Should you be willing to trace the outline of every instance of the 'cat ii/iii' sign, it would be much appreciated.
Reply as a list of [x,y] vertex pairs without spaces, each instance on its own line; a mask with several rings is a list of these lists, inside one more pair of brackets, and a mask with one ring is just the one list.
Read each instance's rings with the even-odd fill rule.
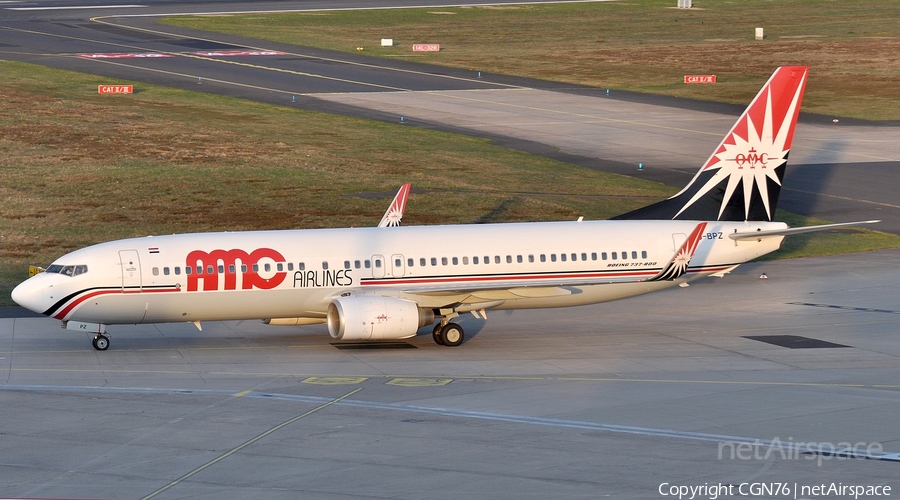
[[98,85],[98,94],[133,94],[133,85]]

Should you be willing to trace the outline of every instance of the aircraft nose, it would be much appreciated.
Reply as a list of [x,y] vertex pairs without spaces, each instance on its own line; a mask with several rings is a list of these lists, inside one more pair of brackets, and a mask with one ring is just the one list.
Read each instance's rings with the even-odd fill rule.
[[44,287],[40,275],[31,278],[23,282],[14,288],[11,294],[11,298],[19,305],[37,313],[41,313],[45,310],[43,302],[43,295]]

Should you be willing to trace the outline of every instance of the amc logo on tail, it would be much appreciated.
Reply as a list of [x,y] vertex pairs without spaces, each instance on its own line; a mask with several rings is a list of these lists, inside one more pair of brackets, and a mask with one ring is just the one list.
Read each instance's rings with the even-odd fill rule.
[[[227,250],[214,250],[210,252],[195,250],[188,254],[185,265],[194,271],[187,276],[187,291],[197,291],[201,280],[203,284],[202,290],[207,291],[219,290],[220,274],[224,279],[224,290],[237,290],[237,276],[241,276],[241,289],[245,290],[256,289],[273,289],[282,283],[286,276],[287,272],[279,272],[263,271],[265,275],[272,273],[271,277],[266,278],[260,275],[260,270],[265,264],[269,264],[273,269],[276,262],[285,262],[284,257],[277,251],[267,248],[261,248],[249,253],[239,249]],[[271,262],[260,264],[265,259]]]
[[746,155],[741,153],[737,154],[734,159],[739,169],[748,168],[766,168],[769,159],[767,153],[762,153],[760,154],[752,147]]

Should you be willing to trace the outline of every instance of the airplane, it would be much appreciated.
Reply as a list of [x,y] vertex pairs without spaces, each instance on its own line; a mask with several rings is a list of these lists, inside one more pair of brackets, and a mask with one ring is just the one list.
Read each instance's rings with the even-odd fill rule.
[[[808,66],[786,66],[777,69],[686,187],[672,197],[609,220],[415,226],[232,232],[186,234],[125,239],[90,246],[62,256],[43,272],[28,279],[13,289],[12,300],[28,309],[61,321],[65,329],[93,332],[93,348],[103,351],[110,346],[106,325],[172,322],[193,322],[199,330],[203,321],[260,319],[271,325],[326,324],[331,338],[345,341],[402,339],[416,336],[420,328],[433,324],[432,339],[441,346],[459,346],[465,339],[463,328],[453,320],[466,312],[486,320],[488,310],[564,307],[606,302],[679,286],[707,276],[721,277],[741,264],[777,250],[787,235],[879,221],[866,221],[793,228],[773,219],[807,79]],[[400,191],[382,221],[386,226],[405,205],[409,190]]]

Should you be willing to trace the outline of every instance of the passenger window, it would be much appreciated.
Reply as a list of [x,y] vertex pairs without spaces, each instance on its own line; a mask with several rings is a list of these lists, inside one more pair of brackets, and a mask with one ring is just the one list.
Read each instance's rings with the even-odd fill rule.
[[364,263],[364,268],[368,269],[371,267],[371,263],[370,260],[364,260],[363,265]]
[[344,267],[345,269],[349,269],[351,268],[351,264],[349,260],[345,260],[347,261],[344,261]]
[[175,266],[174,271],[176,276],[181,275],[181,270],[180,266],[176,267]]
[[495,264],[500,264],[501,262],[500,256],[498,255],[494,257]]
[[235,266],[236,265],[233,264],[229,265],[229,273],[231,274],[235,274],[236,270]]
[[220,274],[224,274],[224,267],[223,265],[219,265],[218,267],[217,265],[218,273]]
[[427,262],[425,258],[420,258],[419,260],[419,264],[421,267],[425,267],[427,264]]
[[271,264],[267,263],[265,264],[264,265],[264,271],[266,272],[270,272],[271,270]]
[[534,255],[533,254],[529,254],[531,255],[528,255],[528,262],[530,263],[534,263],[535,261]]
[[357,260],[355,260],[354,263],[354,268],[356,269],[360,269],[361,267],[361,261]]
[[602,252],[601,255],[601,259],[605,261],[606,259],[607,261],[607,254],[606,252]]
[[479,257],[477,256],[473,256],[472,260],[474,265],[478,265],[479,263]]
[[597,254],[596,252],[592,252],[591,255],[591,259],[592,261],[596,261],[597,259]]
[[613,260],[617,260],[617,252],[611,252],[611,259]]
[[284,267],[283,263],[277,263],[276,266],[276,270],[279,272],[283,272],[284,268]]
[[437,266],[437,259],[433,257],[430,259],[431,265],[432,266]]
[[254,273],[258,273],[259,271],[259,265],[257,264],[253,264],[252,267],[252,269]]
[[247,273],[248,271],[248,267],[246,264],[242,264],[241,267],[241,272],[243,273]]
[[448,264],[448,260],[447,257],[442,257],[441,262],[443,266],[446,266]]
[[562,262],[565,262],[567,259],[567,255],[565,253],[561,253],[563,254],[560,254],[560,258]]
[[643,259],[647,259],[647,251],[642,251],[641,254],[641,258]]
[[581,260],[583,261],[587,261],[587,255],[586,253],[582,253],[581,256]]
[[555,262],[557,261],[557,257],[556,254],[551,254],[550,257],[551,262]]
[[509,263],[507,264],[512,263],[512,257],[511,255],[507,255],[506,258],[506,262]]
[[152,270],[152,275],[154,276],[158,276],[159,274],[159,268],[157,267],[153,267]]
[[408,257],[407,262],[408,267],[413,267],[414,265],[414,260],[413,258],[409,258]]
[[170,274],[170,268],[168,267],[164,267],[163,269],[163,273],[166,277],[167,276]]
[[212,265],[208,265],[210,266],[207,266],[207,271],[206,269],[207,274],[214,274],[214,268]]
[[490,257],[488,256],[484,256],[483,263],[486,264],[490,264]]
[[185,269],[185,274],[187,275],[191,275],[192,273],[193,268],[188,266],[186,266]]
[[540,254],[540,262],[546,262],[546,255],[544,254]]
[[469,264],[469,260],[468,256],[464,256],[462,259],[463,265],[467,265]]
[[375,268],[379,268],[379,270],[382,266],[382,262],[381,259],[374,259],[374,262]]
[[458,261],[459,262],[457,257],[452,257],[452,264],[454,265],[458,265]]
[[637,251],[632,251],[632,259],[636,259],[638,258],[637,255],[638,257]]
[[623,260],[626,260],[628,257],[628,253],[627,251],[623,251],[622,253],[621,251],[621,256]]
[[293,271],[294,269],[294,264],[292,263],[287,263],[287,270],[289,271]]

